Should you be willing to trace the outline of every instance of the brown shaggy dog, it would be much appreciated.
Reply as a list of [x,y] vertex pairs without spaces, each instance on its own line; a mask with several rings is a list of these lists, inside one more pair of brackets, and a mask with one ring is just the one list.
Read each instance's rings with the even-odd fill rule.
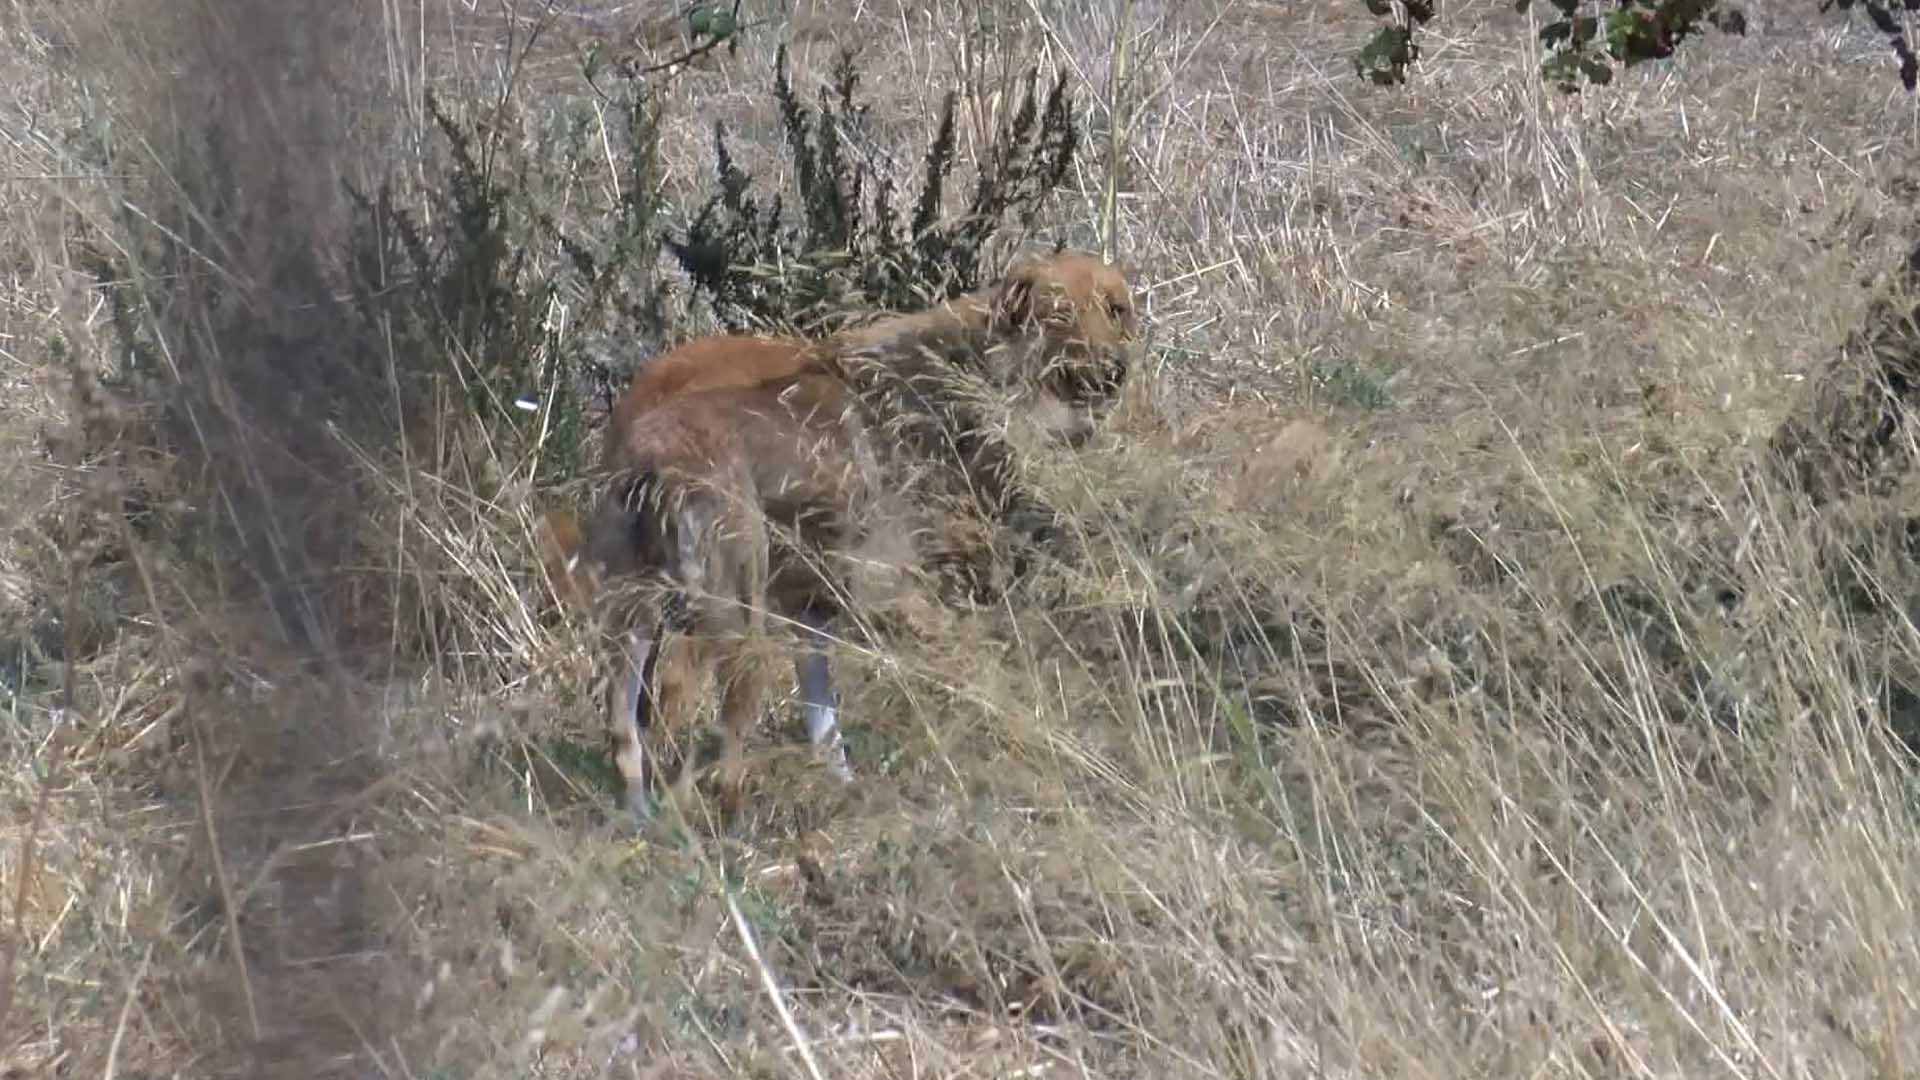
[[[804,639],[796,667],[810,740],[837,779],[852,779],[840,741],[826,661],[827,621],[868,589],[888,587],[913,559],[912,473],[960,488],[996,516],[1017,516],[1025,499],[1013,483],[1011,452],[985,417],[996,398],[1070,446],[1084,441],[1116,399],[1126,374],[1125,350],[1139,327],[1131,286],[1120,271],[1089,255],[1063,255],[1019,261],[995,284],[922,313],[900,316],[817,343],[748,337],[704,338],[658,358],[641,373],[613,411],[604,466],[614,478],[584,531],[556,514],[547,521],[546,562],[564,598],[595,607],[618,628],[622,647],[608,714],[629,815],[642,822],[651,814],[644,737],[653,720],[692,707],[706,674],[721,679],[722,790],[734,795],[740,738],[757,717],[766,688],[757,654],[767,612],[791,621]],[[659,648],[672,630],[688,635],[675,650]]]

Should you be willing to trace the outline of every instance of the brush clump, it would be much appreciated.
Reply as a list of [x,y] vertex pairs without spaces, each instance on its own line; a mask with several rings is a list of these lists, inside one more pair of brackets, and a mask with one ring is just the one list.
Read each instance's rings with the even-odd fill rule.
[[[0,312],[0,715],[6,981],[0,1070],[129,1076],[959,1076],[1069,1070],[1094,1076],[1903,1075],[1920,1059],[1904,996],[1920,973],[1908,884],[1920,870],[1913,758],[1920,734],[1910,422],[1915,191],[1902,123],[1806,11],[1763,54],[1706,36],[1682,68],[1636,67],[1571,97],[1543,82],[1511,12],[1452,17],[1444,91],[1382,87],[1315,58],[1351,48],[1373,20],[1274,5],[997,3],[740,11],[626,28],[610,15],[239,0],[225,4],[23,3],[5,25],[4,258],[12,283]],[[1102,430],[1071,451],[998,427],[1022,486],[1052,511],[1061,557],[1026,560],[995,521],[954,513],[917,607],[852,621],[832,655],[854,786],[832,784],[789,731],[757,732],[738,815],[694,798],[642,839],[613,841],[595,828],[616,779],[605,746],[598,645],[542,576],[538,521],[593,498],[599,425],[626,380],[671,343],[718,330],[826,335],[974,290],[1020,252],[1112,247],[1137,281],[1149,330]],[[694,730],[662,733],[667,769],[709,752]]]

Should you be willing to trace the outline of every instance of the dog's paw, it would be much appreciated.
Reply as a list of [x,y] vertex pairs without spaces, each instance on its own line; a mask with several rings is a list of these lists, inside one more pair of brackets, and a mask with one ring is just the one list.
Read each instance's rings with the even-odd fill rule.
[[645,836],[655,822],[655,807],[651,798],[644,796],[626,796],[617,801],[597,827],[596,832],[600,838],[610,841],[631,841]]

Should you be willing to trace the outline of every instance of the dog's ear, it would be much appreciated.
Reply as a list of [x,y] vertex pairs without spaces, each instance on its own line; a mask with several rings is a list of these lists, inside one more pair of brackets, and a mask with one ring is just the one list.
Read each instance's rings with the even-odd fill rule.
[[996,291],[993,309],[994,328],[1001,333],[1014,333],[1028,329],[1035,319],[1034,297],[1037,269],[1033,263],[1023,260],[1011,267],[1003,277]]

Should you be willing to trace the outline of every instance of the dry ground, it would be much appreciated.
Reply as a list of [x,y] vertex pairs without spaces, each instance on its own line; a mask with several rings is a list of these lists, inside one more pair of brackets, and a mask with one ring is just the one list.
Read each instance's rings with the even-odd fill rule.
[[[19,949],[0,1053],[6,1076],[487,1076],[1892,1077],[1920,1073],[1919,791],[1887,726],[1913,723],[1918,638],[1901,605],[1846,604],[1831,529],[1745,470],[1867,309],[1866,280],[1914,244],[1920,100],[1903,94],[1878,36],[1809,2],[1764,5],[1743,41],[1709,37],[1679,59],[1575,98],[1540,85],[1526,19],[1501,2],[1447,9],[1414,86],[1390,93],[1363,85],[1346,61],[1369,27],[1352,1],[1151,3],[1021,4],[795,2],[670,84],[662,151],[675,223],[709,190],[712,120],[726,121],[747,169],[772,181],[778,130],[766,89],[775,43],[791,39],[799,84],[816,86],[837,42],[865,44],[864,94],[910,170],[942,89],[963,86],[964,148],[1008,69],[1068,70],[1093,140],[1042,238],[1098,244],[1115,31],[1131,34],[1117,233],[1152,322],[1138,381],[1110,436],[1080,458],[1040,462],[1040,479],[1082,526],[1091,555],[1040,606],[953,614],[918,639],[853,640],[837,659],[859,786],[831,793],[800,757],[790,721],[763,729],[762,802],[730,830],[699,819],[640,843],[611,843],[589,829],[607,795],[577,641],[540,612],[526,526],[537,492],[481,507],[380,455],[393,506],[307,528],[386,531],[395,579],[455,574],[488,603],[434,608],[459,643],[436,663],[327,665],[186,569],[191,536],[140,536],[70,559],[79,498],[98,478],[64,469],[47,443],[71,422],[59,359],[114,364],[107,310],[76,260],[76,239],[156,190],[152,117],[208,100],[305,101],[240,139],[261,155],[298,146],[310,184],[248,229],[318,246],[339,216],[332,178],[412,161],[424,84],[467,102],[507,95],[529,139],[550,116],[594,114],[576,65],[557,34],[517,70],[505,42],[519,15],[484,3],[348,4],[315,35],[239,35],[224,98],[171,97],[170,85],[211,81],[160,0],[14,1],[2,9],[0,377],[1,914]],[[1876,536],[1911,491],[1826,510]],[[1912,596],[1910,567],[1873,559],[1854,572]],[[606,160],[576,161],[573,184],[602,192]],[[60,712],[66,653],[76,660],[73,708]]]

